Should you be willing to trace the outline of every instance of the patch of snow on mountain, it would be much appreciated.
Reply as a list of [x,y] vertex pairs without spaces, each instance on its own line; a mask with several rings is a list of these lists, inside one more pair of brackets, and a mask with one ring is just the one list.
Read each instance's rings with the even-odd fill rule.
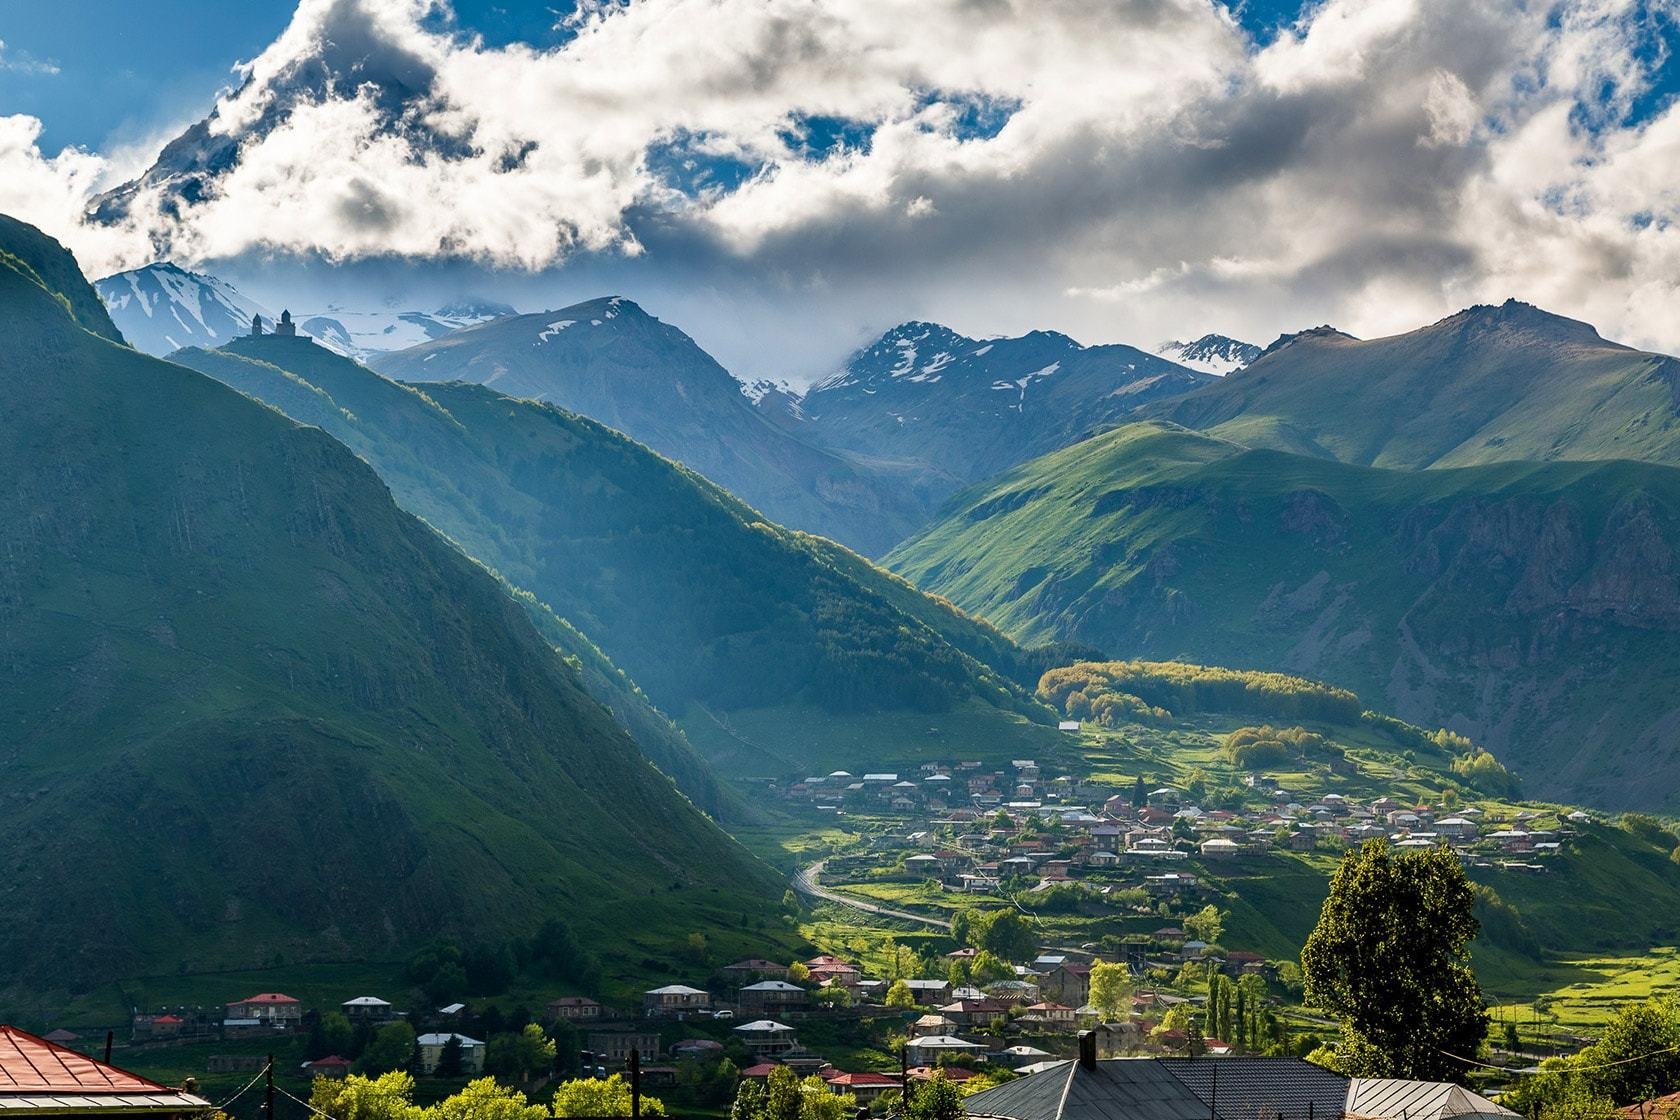
[[540,344],[557,335],[570,326],[575,325],[575,320],[558,320],[548,324],[538,335],[538,343]]
[[1217,376],[1225,376],[1244,368],[1258,357],[1261,351],[1258,346],[1217,334],[1209,334],[1190,342],[1171,340],[1157,348],[1156,354],[1180,365]]

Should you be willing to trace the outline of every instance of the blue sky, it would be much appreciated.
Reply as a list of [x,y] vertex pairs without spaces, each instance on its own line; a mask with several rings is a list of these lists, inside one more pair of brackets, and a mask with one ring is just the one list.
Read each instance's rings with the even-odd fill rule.
[[[42,146],[49,151],[71,144],[95,149],[149,138],[158,129],[202,117],[237,62],[254,57],[280,33],[291,18],[293,5],[280,0],[105,0],[0,0],[0,39],[7,47],[0,59],[0,113],[26,113],[43,121]],[[559,40],[554,27],[570,4],[459,0],[453,5],[459,23],[497,46],[515,40],[546,46]]]

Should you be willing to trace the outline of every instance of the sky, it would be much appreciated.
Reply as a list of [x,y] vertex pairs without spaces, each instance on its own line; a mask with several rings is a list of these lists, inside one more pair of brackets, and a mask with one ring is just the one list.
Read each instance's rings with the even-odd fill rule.
[[[1680,0],[1259,0],[1229,7],[1211,0],[465,0],[147,0],[65,0],[53,5],[0,0],[0,207],[62,238],[94,274],[166,258],[230,278],[270,305],[422,305],[465,294],[499,297],[531,311],[609,293],[627,295],[691,333],[737,374],[810,381],[880,330],[905,319],[935,319],[973,336],[1058,328],[1086,342],[1154,343],[1216,330],[1258,342],[1325,321],[1365,337],[1414,328],[1473,303],[1518,298],[1595,323],[1609,338],[1680,351],[1680,30]],[[216,168],[195,184],[178,151],[99,223],[85,218],[93,200],[151,168],[165,142],[204,121],[189,151]]]

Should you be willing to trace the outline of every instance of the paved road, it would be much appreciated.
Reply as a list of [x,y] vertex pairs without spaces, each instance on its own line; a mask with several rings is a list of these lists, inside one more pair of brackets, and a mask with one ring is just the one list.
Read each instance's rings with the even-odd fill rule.
[[950,930],[950,922],[907,911],[889,908],[830,890],[821,886],[818,880],[826,861],[818,861],[796,872],[792,880],[792,887],[798,893],[805,896],[844,905],[876,915],[895,918],[945,930]]

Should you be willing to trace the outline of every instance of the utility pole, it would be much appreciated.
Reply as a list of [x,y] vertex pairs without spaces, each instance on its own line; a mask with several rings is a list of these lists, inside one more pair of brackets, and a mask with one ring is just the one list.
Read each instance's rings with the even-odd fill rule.
[[273,1078],[274,1062],[273,1054],[267,1056],[265,1095],[263,1108],[264,1114],[264,1120],[274,1120],[274,1082]]
[[632,1048],[629,1054],[629,1067],[631,1087],[631,1103],[633,1120],[640,1120],[641,1114],[641,1090],[640,1081],[641,1073],[639,1048]]

